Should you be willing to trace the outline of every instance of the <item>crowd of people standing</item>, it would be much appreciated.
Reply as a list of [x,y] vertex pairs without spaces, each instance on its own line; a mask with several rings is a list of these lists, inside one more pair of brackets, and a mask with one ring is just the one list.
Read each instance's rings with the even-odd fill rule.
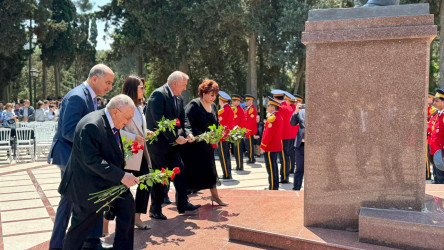
[[[301,100],[285,92],[275,98],[283,98],[279,101],[272,99],[269,103],[269,115],[265,124],[258,123],[258,114],[254,104],[255,97],[251,95],[229,95],[219,89],[219,85],[214,80],[204,80],[198,88],[199,96],[185,105],[181,95],[187,86],[188,77],[184,72],[174,71],[168,78],[166,83],[152,92],[143,109],[144,101],[145,83],[143,78],[132,76],[128,77],[123,84],[122,93],[113,97],[102,110],[97,99],[113,89],[114,73],[110,68],[100,63],[91,69],[87,80],[66,94],[61,103],[56,134],[47,161],[60,167],[62,179],[59,188],[61,195],[50,243],[50,249],[99,249],[111,247],[100,241],[100,237],[107,233],[108,221],[116,218],[116,231],[113,247],[117,249],[133,249],[134,226],[142,230],[151,228],[141,220],[141,215],[148,213],[151,218],[159,220],[168,219],[162,212],[162,205],[169,200],[168,195],[169,186],[156,183],[149,189],[136,189],[135,200],[129,189],[118,199],[114,200],[105,213],[95,213],[102,204],[88,201],[89,194],[97,192],[121,183],[129,187],[139,184],[138,176],[148,173],[149,169],[160,170],[164,168],[172,169],[178,167],[181,173],[171,180],[175,187],[175,203],[179,214],[199,209],[200,205],[192,205],[187,198],[189,194],[200,190],[209,189],[211,202],[221,206],[227,206],[217,192],[219,178],[231,179],[231,150],[236,160],[236,170],[243,170],[244,148],[247,148],[248,163],[255,163],[255,145],[261,145],[262,150],[269,153],[272,157],[265,156],[271,189],[277,189],[274,183],[277,172],[273,157],[282,154],[281,182],[288,181],[294,152],[292,148],[298,131],[294,130],[294,138],[282,147],[283,133],[273,134],[280,127],[270,125],[280,119],[279,107],[289,105],[285,120],[289,124],[284,128],[299,127],[290,125],[290,118],[298,109],[296,105]],[[210,126],[220,124],[229,130],[237,126],[246,128],[246,139],[232,145],[223,139],[216,145],[195,141],[195,137],[208,131]],[[153,143],[147,144],[145,138],[151,136],[158,128],[159,121],[165,119],[177,121],[173,131],[163,131]],[[122,138],[144,144],[144,149],[126,159],[124,157]],[[215,147],[219,153],[223,175],[218,177],[215,161]],[[214,103],[219,94],[220,110]],[[240,104],[244,97],[246,105],[244,110]],[[70,217],[71,225],[66,233]],[[151,196],[151,203],[148,210],[148,204]],[[273,143],[280,146],[272,147]],[[284,95],[288,96],[284,102]]]

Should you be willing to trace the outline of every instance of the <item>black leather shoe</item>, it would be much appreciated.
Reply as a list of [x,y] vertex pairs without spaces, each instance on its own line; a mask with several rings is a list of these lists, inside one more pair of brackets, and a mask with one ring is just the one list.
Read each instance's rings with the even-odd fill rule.
[[161,212],[157,213],[153,212],[150,211],[149,213],[149,217],[153,218],[154,219],[163,220],[167,220],[167,217]]
[[278,182],[281,183],[289,183],[288,179],[287,181],[282,180]]
[[172,201],[167,197],[165,198],[164,199],[163,204],[172,204]]
[[182,208],[178,209],[179,214],[182,214],[186,212],[187,211],[193,211],[199,208],[200,207],[202,206],[200,205],[193,205],[190,203],[189,203]]

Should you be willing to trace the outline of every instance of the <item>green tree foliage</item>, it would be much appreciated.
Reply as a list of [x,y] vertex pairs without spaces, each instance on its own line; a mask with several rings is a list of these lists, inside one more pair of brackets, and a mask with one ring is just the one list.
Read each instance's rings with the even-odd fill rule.
[[0,99],[5,100],[8,96],[9,85],[15,81],[20,76],[21,70],[24,66],[28,52],[24,48],[26,43],[28,42],[27,37],[27,33],[24,25],[24,21],[29,18],[29,10],[32,9],[32,1],[24,0],[4,0],[0,2],[0,41],[3,41],[0,45]]

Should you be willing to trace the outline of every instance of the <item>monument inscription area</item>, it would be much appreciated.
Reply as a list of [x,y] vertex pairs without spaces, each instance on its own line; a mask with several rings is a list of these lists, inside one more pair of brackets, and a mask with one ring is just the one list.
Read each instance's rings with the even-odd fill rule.
[[371,8],[316,10],[310,11],[303,38],[307,56],[306,85],[307,99],[304,205],[304,225],[341,229],[358,229],[359,207],[390,208],[420,210],[424,199],[425,189],[424,175],[426,148],[426,97],[428,90],[428,85],[430,42],[436,35],[437,30],[427,4],[416,4]]

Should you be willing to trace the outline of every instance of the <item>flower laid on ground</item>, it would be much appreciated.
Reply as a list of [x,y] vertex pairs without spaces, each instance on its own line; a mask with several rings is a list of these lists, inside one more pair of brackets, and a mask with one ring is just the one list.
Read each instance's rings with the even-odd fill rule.
[[[154,170],[150,169],[150,173],[138,177],[140,182],[139,187],[142,190],[147,188],[153,186],[154,183],[161,183],[164,185],[169,185],[169,179],[173,180],[176,174],[180,174],[180,168],[176,167],[172,170],[162,168],[162,170]],[[121,185],[115,186],[102,191],[90,194],[91,197],[87,200],[95,200],[94,203],[106,202],[95,212],[98,213],[103,209],[110,206],[110,204],[122,194],[128,190],[128,187],[122,184]]]
[[147,134],[145,137],[148,142],[149,140],[149,144],[151,144],[154,142],[152,141],[157,141],[157,138],[161,131],[162,132],[166,132],[167,130],[171,132],[175,135],[175,126],[180,126],[180,120],[178,119],[173,120],[165,119],[165,117],[161,117],[163,118],[158,122],[158,129],[154,131],[154,134]]

